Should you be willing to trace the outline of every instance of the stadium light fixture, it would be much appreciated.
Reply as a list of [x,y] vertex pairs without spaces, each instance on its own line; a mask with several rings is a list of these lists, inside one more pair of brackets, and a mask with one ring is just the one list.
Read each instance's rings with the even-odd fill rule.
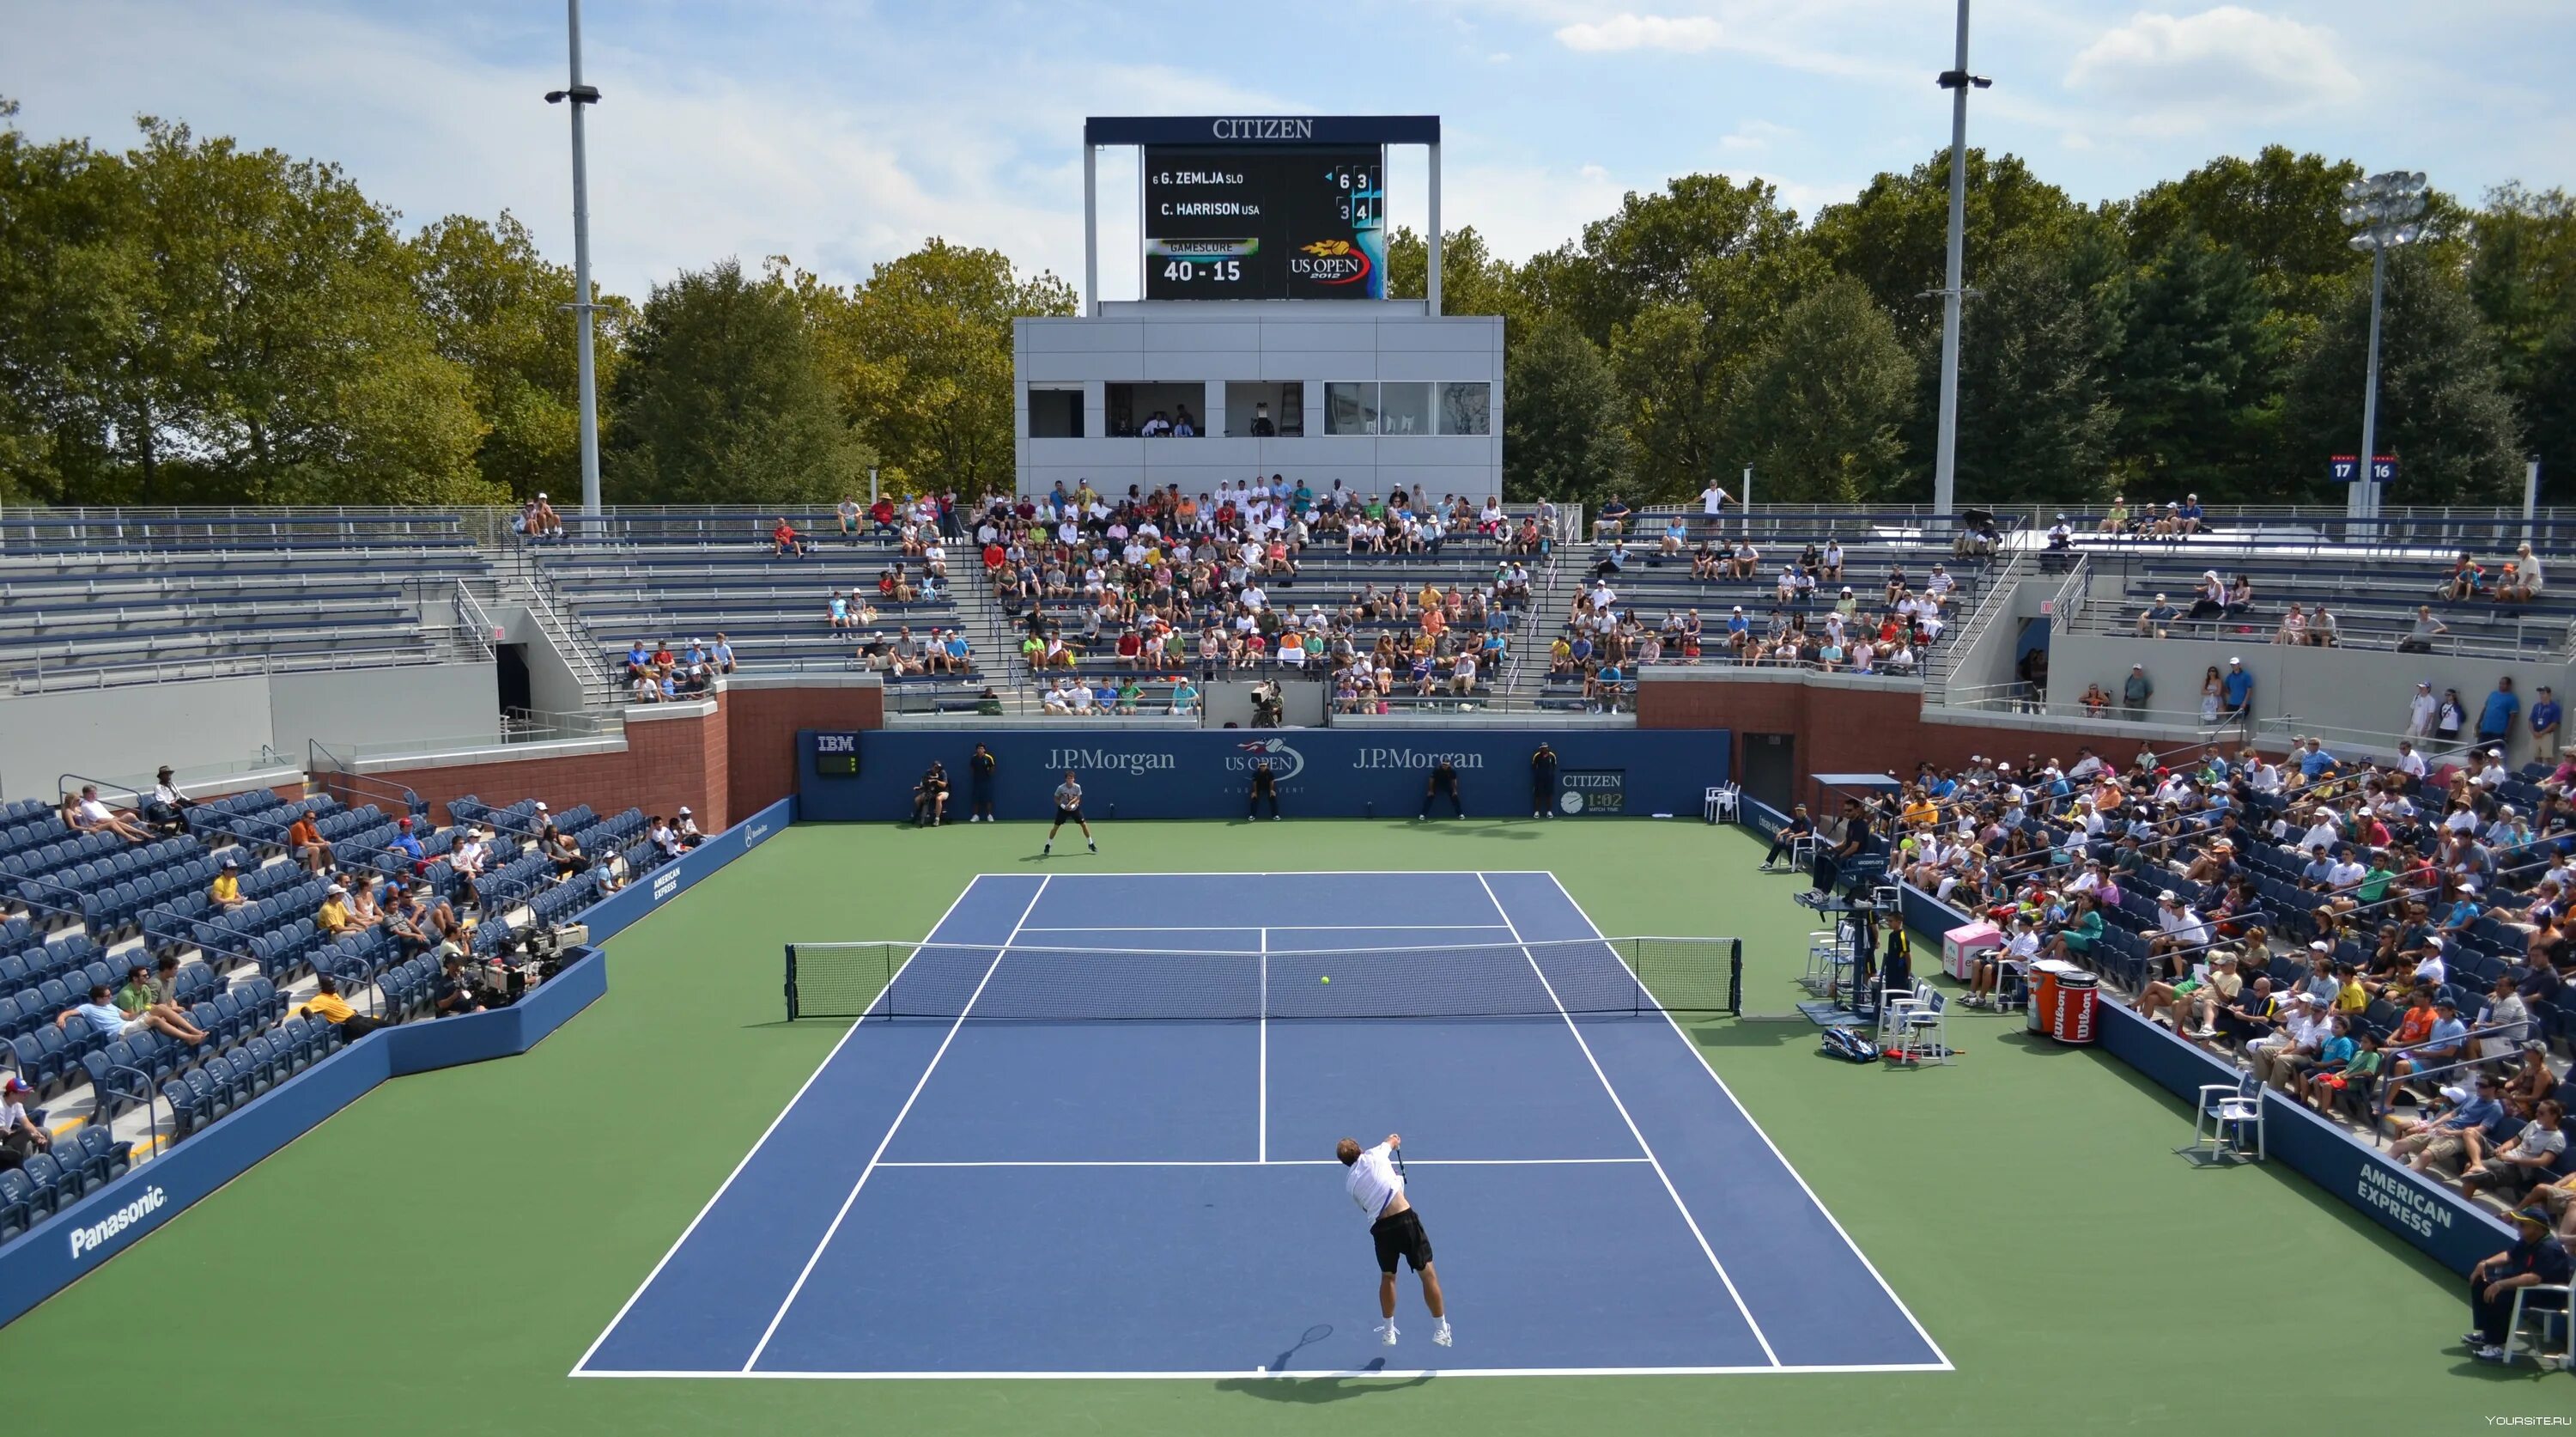
[[1952,94],[1952,129],[1945,279],[1942,289],[1944,319],[1942,339],[1934,502],[1934,513],[1946,516],[1954,511],[1958,396],[1958,359],[1962,302],[1969,292],[1963,286],[1966,110],[1969,90],[1991,88],[1992,80],[1968,71],[1970,0],[1957,0],[1954,66],[1938,76],[1935,83]]
[[2385,262],[2388,251],[2435,237],[2434,227],[2420,218],[2429,203],[2429,185],[2424,172],[2390,171],[2346,184],[2340,213],[2345,223],[2357,229],[2348,242],[2355,251],[2372,254],[2372,281],[2367,370],[2361,442],[2346,514],[2353,518],[2377,518],[2381,508],[2380,483],[2374,478],[2376,410]]
[[594,343],[594,292],[591,284],[586,169],[585,109],[601,100],[599,89],[583,82],[579,0],[568,0],[569,80],[567,87],[545,93],[549,105],[570,101],[576,299],[565,307],[577,316],[578,421],[583,514],[598,516],[602,503],[598,445]]

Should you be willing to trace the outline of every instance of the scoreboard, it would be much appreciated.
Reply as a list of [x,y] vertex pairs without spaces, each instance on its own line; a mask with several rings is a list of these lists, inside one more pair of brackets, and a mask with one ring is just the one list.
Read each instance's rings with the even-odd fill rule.
[[1144,150],[1145,298],[1150,299],[1385,299],[1387,293],[1383,146],[1374,145],[1254,146],[1147,145]]

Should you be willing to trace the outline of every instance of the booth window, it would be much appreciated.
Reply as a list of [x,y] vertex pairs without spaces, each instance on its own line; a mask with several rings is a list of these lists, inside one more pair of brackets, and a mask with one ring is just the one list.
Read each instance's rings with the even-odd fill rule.
[[1444,435],[1483,436],[1491,433],[1491,385],[1485,382],[1444,382],[1437,385],[1438,433]]
[[1387,382],[1380,385],[1380,434],[1402,436],[1430,435],[1433,431],[1431,404],[1432,385],[1427,382]]
[[1379,432],[1379,386],[1371,382],[1330,382],[1325,385],[1327,435],[1373,435]]
[[1083,438],[1083,395],[1080,389],[1041,389],[1032,387],[1028,395],[1028,425],[1030,438]]
[[[1300,381],[1257,381],[1253,382],[1228,382],[1225,387],[1225,430],[1226,437],[1302,437],[1304,430],[1304,384]],[[1268,429],[1262,430],[1256,421],[1267,418]]]
[[1194,432],[1205,433],[1205,383],[1189,382],[1151,382],[1147,383],[1111,383],[1104,386],[1107,430],[1111,437],[1136,437],[1159,416],[1166,424],[1177,425],[1186,420]]

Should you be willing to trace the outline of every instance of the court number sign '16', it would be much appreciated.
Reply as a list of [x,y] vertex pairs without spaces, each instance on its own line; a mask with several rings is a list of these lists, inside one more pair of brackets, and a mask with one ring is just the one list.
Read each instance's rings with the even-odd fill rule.
[[1603,769],[1599,770],[1565,770],[1560,772],[1556,804],[1559,812],[1569,816],[1618,816],[1625,812],[1625,770]]
[[[2359,472],[2359,461],[2356,455],[2330,455],[2330,477],[2333,483],[2353,483]],[[2397,460],[2392,455],[2379,455],[2371,461],[2369,478],[2375,483],[2391,483],[2397,476]]]

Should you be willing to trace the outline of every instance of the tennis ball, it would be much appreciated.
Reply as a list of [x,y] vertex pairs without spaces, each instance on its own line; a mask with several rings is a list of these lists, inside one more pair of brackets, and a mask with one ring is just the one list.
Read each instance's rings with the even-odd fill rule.
[[1328,975],[1320,978],[1320,982],[1324,984],[1329,984],[1331,980]]

